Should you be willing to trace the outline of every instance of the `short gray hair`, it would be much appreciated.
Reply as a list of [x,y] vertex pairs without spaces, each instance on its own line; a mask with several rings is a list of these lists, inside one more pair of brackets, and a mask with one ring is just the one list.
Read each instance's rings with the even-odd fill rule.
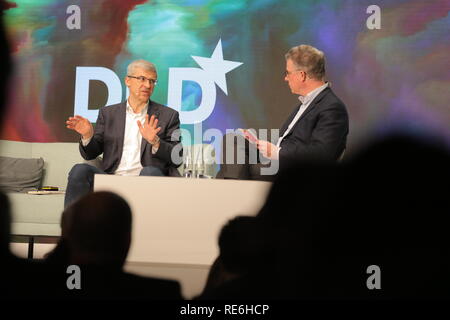
[[291,60],[295,66],[304,71],[305,71],[308,76],[313,79],[323,81],[325,78],[325,56],[323,52],[309,45],[300,45],[292,48],[288,51],[285,55],[286,60]]
[[150,72],[152,72],[157,73],[155,65],[152,63],[142,59],[138,59],[140,60],[135,60],[130,63],[127,68],[127,75],[132,75],[135,69],[137,68],[141,68]]

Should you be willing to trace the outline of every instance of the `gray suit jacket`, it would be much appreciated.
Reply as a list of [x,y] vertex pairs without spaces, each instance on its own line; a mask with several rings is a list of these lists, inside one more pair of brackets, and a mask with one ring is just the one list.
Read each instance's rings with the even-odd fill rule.
[[[93,138],[85,147],[80,143],[79,147],[82,157],[87,160],[91,160],[103,153],[103,160],[102,169],[106,172],[111,174],[115,172],[120,162],[123,149],[126,115],[126,102],[114,105],[102,107],[99,111]],[[158,121],[158,126],[162,128],[158,135],[160,139],[160,145],[158,151],[153,155],[151,151],[152,147],[145,139],[142,139],[141,146],[141,163],[143,167],[148,166],[155,166],[161,169],[167,176],[180,176],[177,167],[181,165],[182,153],[182,148],[179,131],[180,124],[178,112],[170,108],[149,100],[148,113],[149,117],[154,114]],[[173,148],[175,148],[179,160],[176,164],[171,158]]]

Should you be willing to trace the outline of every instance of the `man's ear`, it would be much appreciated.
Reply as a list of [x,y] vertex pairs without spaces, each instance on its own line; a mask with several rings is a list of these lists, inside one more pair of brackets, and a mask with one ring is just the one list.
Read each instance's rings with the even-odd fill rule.
[[127,87],[129,87],[129,83],[130,79],[128,76],[125,76],[124,81]]
[[307,76],[306,72],[302,71],[300,73],[300,77],[302,82],[305,82],[307,78]]

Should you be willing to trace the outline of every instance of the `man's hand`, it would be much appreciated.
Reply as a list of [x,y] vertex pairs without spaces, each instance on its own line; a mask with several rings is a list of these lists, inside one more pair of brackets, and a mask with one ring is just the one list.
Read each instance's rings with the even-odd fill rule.
[[94,132],[93,126],[92,125],[89,121],[89,120],[80,116],[76,115],[73,117],[69,117],[67,121],[66,122],[66,126],[67,128],[75,131],[81,135],[83,139],[89,139],[93,136]]
[[265,157],[272,160],[277,159],[278,153],[277,154],[278,149],[277,146],[267,141],[261,140],[257,140],[256,145],[257,143],[257,148],[262,154]]
[[157,120],[153,114],[149,120],[148,113],[145,117],[143,126],[138,120],[137,122],[140,132],[143,138],[153,146],[156,148],[159,147],[159,138],[156,134],[162,129],[159,127],[157,127],[158,121],[158,118]]

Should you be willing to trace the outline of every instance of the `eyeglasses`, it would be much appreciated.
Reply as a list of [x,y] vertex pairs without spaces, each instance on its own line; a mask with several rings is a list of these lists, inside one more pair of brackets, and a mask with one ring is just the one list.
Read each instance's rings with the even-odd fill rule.
[[133,78],[137,79],[140,83],[145,83],[143,82],[149,81],[150,85],[156,85],[158,80],[154,79],[147,78],[143,76],[136,77],[138,76],[133,76],[127,75],[127,77]]

